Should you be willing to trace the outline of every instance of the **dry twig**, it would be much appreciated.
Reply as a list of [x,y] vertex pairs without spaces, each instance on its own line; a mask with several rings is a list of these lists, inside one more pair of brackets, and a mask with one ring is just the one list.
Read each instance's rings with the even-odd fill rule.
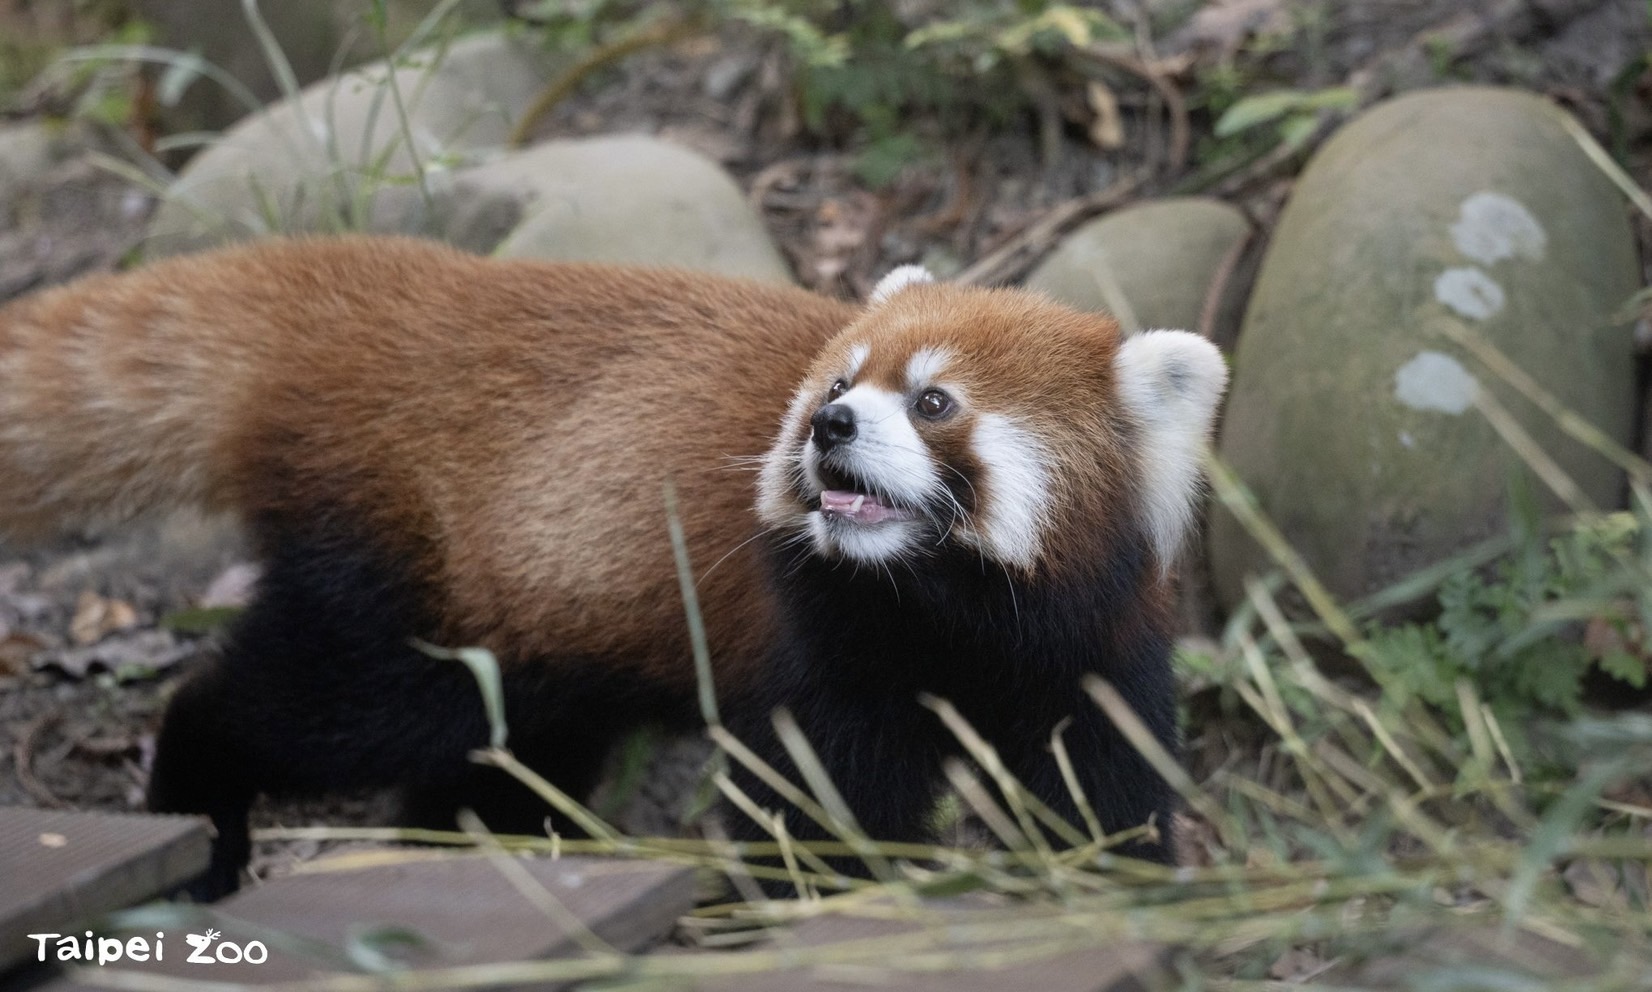
[[42,736],[48,728],[62,721],[64,714],[61,708],[57,707],[39,715],[27,725],[14,744],[13,756],[17,780],[27,794],[44,808],[53,809],[66,808],[68,804],[58,796],[36,776],[33,767],[35,754]]
[[541,120],[577,88],[589,75],[634,53],[648,48],[669,45],[701,29],[698,19],[690,17],[668,17],[624,37],[597,47],[552,80],[537,96],[513,128],[508,140],[509,147],[520,148],[528,143]]
[[1104,189],[1072,199],[1058,206],[958,275],[954,281],[962,284],[993,285],[1010,281],[1020,275],[1054,245],[1057,240],[1072,227],[1096,214],[1120,205],[1130,199],[1142,185],[1141,176],[1132,176],[1120,180]]
[[1092,66],[1100,66],[1120,70],[1145,80],[1159,95],[1164,102],[1169,123],[1170,133],[1164,165],[1165,171],[1171,174],[1180,173],[1186,164],[1191,142],[1191,131],[1186,100],[1159,63],[1142,59],[1134,55],[1099,45],[1093,45],[1078,51],[1082,60]]
[[1248,228],[1243,236],[1236,240],[1222,257],[1208,285],[1201,308],[1197,330],[1206,340],[1214,340],[1215,324],[1232,277],[1240,261],[1256,238],[1256,227]]

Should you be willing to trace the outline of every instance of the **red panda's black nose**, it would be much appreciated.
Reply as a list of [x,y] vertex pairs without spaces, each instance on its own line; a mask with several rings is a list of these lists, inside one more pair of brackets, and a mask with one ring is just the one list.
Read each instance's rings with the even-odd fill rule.
[[811,421],[814,443],[823,452],[828,451],[836,446],[853,440],[856,435],[856,425],[854,411],[847,405],[840,403],[832,403],[822,407],[813,415]]

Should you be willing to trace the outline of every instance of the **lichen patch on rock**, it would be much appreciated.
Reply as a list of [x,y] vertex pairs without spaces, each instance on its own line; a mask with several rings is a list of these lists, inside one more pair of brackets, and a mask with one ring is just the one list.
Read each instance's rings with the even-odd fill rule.
[[1456,415],[1465,412],[1472,407],[1479,388],[1478,381],[1454,358],[1439,352],[1425,350],[1417,354],[1395,372],[1395,396],[1402,404],[1418,410],[1439,412]]
[[1531,261],[1542,261],[1545,256],[1547,235],[1543,227],[1525,206],[1511,197],[1491,191],[1479,191],[1466,198],[1461,204],[1459,218],[1451,227],[1452,238],[1458,250],[1467,257],[1484,265],[1490,265],[1507,258],[1524,258]]

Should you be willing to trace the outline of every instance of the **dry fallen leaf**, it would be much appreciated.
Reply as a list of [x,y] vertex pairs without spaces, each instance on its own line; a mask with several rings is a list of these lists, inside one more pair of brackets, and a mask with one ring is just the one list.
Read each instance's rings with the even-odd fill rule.
[[135,609],[124,601],[102,597],[92,591],[85,591],[80,594],[69,630],[70,639],[73,644],[83,647],[93,644],[112,633],[129,630],[137,626],[139,618]]
[[877,219],[878,207],[876,198],[870,194],[857,191],[843,197],[834,197],[823,202],[817,210],[810,242],[815,257],[813,266],[816,288],[826,287],[835,282],[848,268],[852,257],[866,244]]
[[1232,56],[1251,38],[1287,33],[1291,28],[1291,12],[1283,0],[1215,0],[1199,10],[1172,40],[1178,47],[1185,46],[1215,51],[1223,57]]
[[1175,858],[1177,865],[1189,867],[1211,867],[1214,863],[1210,852],[1218,846],[1215,832],[1208,822],[1201,817],[1183,811],[1176,813],[1172,833]]
[[1562,873],[1561,877],[1575,898],[1585,905],[1622,912],[1630,910],[1633,905],[1643,905],[1649,890],[1648,868],[1645,864],[1623,863],[1594,859],[1578,859],[1571,862]]
[[1087,99],[1094,116],[1088,131],[1091,142],[1098,148],[1104,150],[1116,150],[1124,145],[1125,138],[1122,120],[1116,96],[1111,88],[1099,81],[1091,81],[1087,88]]
[[1286,950],[1269,968],[1269,977],[1278,981],[1299,983],[1308,978],[1322,973],[1327,967],[1327,961],[1316,953],[1306,948],[1298,947]]
[[30,670],[30,662],[35,655],[49,646],[46,642],[35,636],[24,632],[8,632],[0,636],[0,676],[11,676],[20,675]]
[[96,644],[63,650],[48,650],[34,658],[33,667],[39,670],[55,669],[74,679],[83,679],[96,669],[118,672],[124,669],[160,671],[195,653],[195,645],[182,643],[167,630],[146,629],[107,639]]

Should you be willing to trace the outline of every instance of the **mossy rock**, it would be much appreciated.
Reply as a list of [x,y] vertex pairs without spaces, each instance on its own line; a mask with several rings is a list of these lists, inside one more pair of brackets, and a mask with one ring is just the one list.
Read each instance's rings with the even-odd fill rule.
[[[373,5],[356,0],[266,0],[258,5],[258,13],[298,86],[306,86],[330,73],[369,61],[401,43],[431,10],[431,0],[387,0],[383,37],[372,27]],[[267,104],[283,96],[276,70],[248,19],[243,4],[234,0],[126,0],[132,11],[152,33],[152,45],[196,54],[238,82],[246,93]],[[221,131],[251,111],[237,95],[204,76],[189,86],[176,104],[159,108],[168,132]],[[498,21],[501,11],[495,0],[462,0],[448,15],[446,24],[475,26]]]
[[[1198,329],[1208,293],[1228,254],[1248,237],[1251,226],[1240,211],[1216,198],[1179,197],[1150,201],[1113,212],[1076,229],[1028,276],[1025,285],[1078,308],[1114,312],[1123,322],[1142,328]],[[1240,294],[1225,291],[1217,313],[1217,326],[1226,319],[1237,324]]]
[[[1330,590],[1345,598],[1360,597],[1506,529],[1510,485],[1525,464],[1476,407],[1481,390],[1498,400],[1597,506],[1611,507],[1620,499],[1621,477],[1609,462],[1570,438],[1439,331],[1452,320],[1492,343],[1568,406],[1622,444],[1630,437],[1634,372],[1630,334],[1612,319],[1639,285],[1639,265],[1622,198],[1568,134],[1563,113],[1540,98],[1518,91],[1470,87],[1417,92],[1379,105],[1344,128],[1311,160],[1278,224],[1246,313],[1219,451]],[[1214,513],[1210,546],[1219,599],[1230,608],[1243,599],[1243,578],[1270,570],[1272,562],[1228,513]]]
[[741,190],[720,166],[695,152],[649,136],[631,135],[547,142],[512,157],[471,171],[459,179],[455,203],[463,210],[446,224],[447,239],[465,246],[485,242],[487,225],[506,220],[514,203],[524,219],[495,250],[498,255],[680,267],[782,283],[792,281],[788,267]]
[[167,255],[268,234],[360,228],[399,233],[429,233],[433,210],[452,182],[453,172],[503,147],[512,126],[555,70],[549,58],[535,45],[501,30],[474,34],[416,54],[390,71],[383,61],[312,85],[294,101],[283,101],[240,122],[189,163],[166,194],[152,222],[144,250],[151,256]]

